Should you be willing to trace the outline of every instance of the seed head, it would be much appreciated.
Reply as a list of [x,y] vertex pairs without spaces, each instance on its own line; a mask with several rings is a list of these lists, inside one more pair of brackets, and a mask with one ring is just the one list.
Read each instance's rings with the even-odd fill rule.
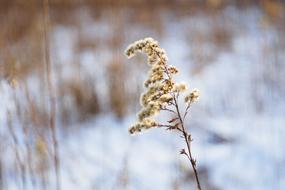
[[197,89],[193,89],[191,93],[190,91],[190,94],[185,97],[185,102],[188,103],[192,103],[198,101],[200,95],[200,91]]
[[[139,122],[132,126],[129,131],[131,134],[142,131],[142,129],[148,129],[158,125],[153,118],[156,115],[168,105],[172,105],[174,96],[187,90],[186,84],[182,83],[175,83],[173,78],[179,71],[176,67],[168,64],[168,59],[165,50],[160,47],[158,42],[151,38],[145,38],[145,39],[137,41],[129,45],[125,52],[126,56],[129,58],[133,57],[138,51],[147,55],[147,62],[150,67],[148,77],[144,83],[146,90],[141,96],[140,101],[142,108],[138,115],[138,120]],[[185,102],[192,102],[197,100],[199,96],[199,91],[195,89],[189,95],[185,97]]]

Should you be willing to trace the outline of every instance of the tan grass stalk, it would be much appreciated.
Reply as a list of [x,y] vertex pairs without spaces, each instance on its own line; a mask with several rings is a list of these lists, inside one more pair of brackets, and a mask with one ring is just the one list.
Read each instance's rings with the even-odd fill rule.
[[50,50],[49,43],[50,43],[49,36],[49,25],[50,27],[49,18],[49,0],[43,0],[44,20],[44,40],[45,60],[46,74],[48,91],[50,99],[50,110],[49,127],[51,131],[52,140],[54,153],[54,158],[53,156],[55,166],[56,182],[56,189],[59,190],[61,189],[60,180],[60,166],[59,151],[57,135],[55,123],[56,106],[56,102],[54,89],[51,76],[52,75],[51,70],[50,53],[49,48]]

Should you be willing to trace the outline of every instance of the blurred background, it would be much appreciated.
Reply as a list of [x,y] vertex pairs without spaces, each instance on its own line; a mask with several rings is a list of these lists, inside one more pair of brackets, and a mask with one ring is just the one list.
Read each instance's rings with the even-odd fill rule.
[[145,37],[154,37],[168,53],[170,63],[182,70],[176,81],[186,81],[190,88],[198,88],[201,92],[200,100],[192,109],[187,121],[187,126],[194,140],[192,144],[194,156],[197,160],[199,174],[203,190],[285,190],[285,7],[284,0],[102,0],[0,0],[0,6],[0,165],[0,190],[122,190],[178,190],[195,189],[194,176],[188,161],[178,151],[185,146],[176,133],[159,129],[154,129],[142,135],[132,136],[128,135],[128,128],[136,119],[136,113],[140,110],[139,99],[147,73],[146,56],[140,55],[128,61],[124,55],[124,51],[128,44]]

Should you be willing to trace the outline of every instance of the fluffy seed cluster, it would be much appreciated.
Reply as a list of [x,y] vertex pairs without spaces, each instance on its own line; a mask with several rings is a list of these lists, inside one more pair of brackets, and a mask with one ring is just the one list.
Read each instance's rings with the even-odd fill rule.
[[187,90],[186,84],[182,83],[181,84],[177,83],[173,80],[173,75],[179,72],[177,68],[167,63],[168,59],[166,54],[164,50],[159,46],[158,42],[151,38],[145,38],[145,39],[137,41],[129,45],[125,52],[126,56],[129,58],[133,57],[138,51],[147,55],[148,65],[151,67],[149,71],[147,80],[144,83],[146,90],[141,96],[141,100],[140,100],[142,108],[138,115],[138,122],[131,127],[128,131],[132,134],[136,132],[140,132],[143,130],[158,126],[159,125],[152,117],[159,113],[164,107],[172,103],[175,93],[183,92]]
[[200,95],[200,91],[197,89],[193,89],[191,93],[190,91],[190,95],[189,93],[185,98],[185,102],[188,103],[193,103],[197,101],[198,101]]

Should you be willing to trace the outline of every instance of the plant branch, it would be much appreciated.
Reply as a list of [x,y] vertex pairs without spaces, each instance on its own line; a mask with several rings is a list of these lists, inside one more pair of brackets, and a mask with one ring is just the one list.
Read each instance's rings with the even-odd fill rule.
[[176,112],[168,108],[160,108],[160,110],[166,111],[176,114]]
[[60,180],[60,167],[59,152],[59,148],[56,129],[55,123],[56,105],[56,101],[54,93],[54,89],[52,81],[51,70],[50,56],[49,47],[49,0],[43,0],[43,8],[44,14],[43,12],[44,22],[44,37],[45,63],[47,74],[46,72],[47,82],[47,86],[50,99],[50,110],[49,127],[51,131],[52,140],[54,153],[54,158],[53,156],[55,166],[56,182],[56,189],[59,190],[61,189]]
[[[181,116],[178,104],[177,98],[175,98],[179,96],[174,96],[175,107],[177,112],[177,114],[181,124],[183,136],[186,144],[187,145],[187,149],[188,153],[184,152],[184,153],[188,158],[190,162],[194,172],[197,186],[198,190],[202,190],[201,189],[200,183],[196,166],[196,160],[194,160],[191,151],[191,143],[192,139],[191,138],[191,134],[190,136],[185,128],[184,123],[184,122]],[[185,119],[185,116],[184,117]]]
[[179,131],[182,132],[183,132],[182,129],[179,128],[179,126],[162,124],[158,124],[157,127],[166,128],[168,130],[174,130],[174,129]]
[[191,106],[191,102],[190,104],[189,102],[184,113],[182,121],[184,122],[185,119],[187,114],[188,114],[188,110],[189,110]]

